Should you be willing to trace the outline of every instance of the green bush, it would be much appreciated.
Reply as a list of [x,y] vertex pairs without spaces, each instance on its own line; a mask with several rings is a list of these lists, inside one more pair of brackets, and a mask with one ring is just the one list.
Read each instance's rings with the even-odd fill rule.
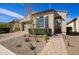
[[10,32],[10,28],[0,28],[0,33],[9,33]]
[[45,29],[34,28],[36,29],[29,28],[28,30],[30,34],[33,34],[33,30],[35,35],[46,35],[51,36],[52,30],[48,28],[49,29],[43,28]]
[[13,24],[10,23],[0,22],[0,33],[8,33],[12,30]]

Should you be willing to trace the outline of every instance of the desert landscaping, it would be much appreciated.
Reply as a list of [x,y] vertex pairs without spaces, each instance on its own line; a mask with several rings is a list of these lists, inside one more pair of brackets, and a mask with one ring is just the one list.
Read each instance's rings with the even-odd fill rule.
[[[24,34],[23,35],[15,37],[5,40],[1,41],[0,44],[2,45],[16,54],[21,55],[35,55],[41,52],[41,51],[46,44],[46,42],[43,37],[44,36],[38,36],[35,38],[34,39],[32,35],[28,35]],[[5,35],[1,35],[5,37],[3,38],[6,38]],[[10,33],[9,35],[11,35]],[[8,35],[8,34],[7,33],[7,35]]]
[[79,35],[70,36],[72,35],[67,35],[66,39],[64,39],[64,41],[66,46],[67,54],[72,55],[79,55]]
[[[52,3],[47,3],[46,5],[44,2],[43,4],[39,4],[39,3],[38,4],[28,4],[28,3],[22,3],[22,4],[18,4],[17,2],[16,4],[3,4],[4,5],[4,7],[6,7],[6,8],[4,8],[3,9],[2,8],[0,10],[2,14],[4,14],[4,16],[6,15],[5,20],[2,19],[2,20],[0,21],[0,55],[4,54],[3,55],[6,55],[7,54],[7,55],[13,54],[13,55],[79,55],[79,17],[78,14],[76,15],[75,10],[74,10],[77,5],[76,4],[73,5],[73,4],[54,4],[58,6],[56,8],[53,8],[55,6]],[[72,9],[71,8],[68,8],[68,6],[73,6],[74,8]],[[44,10],[42,8],[44,8],[44,6],[46,6],[46,8]],[[9,5],[11,5],[11,7],[8,7]],[[12,8],[11,10],[9,10],[10,8]],[[9,9],[6,9],[6,8],[9,8]],[[12,7],[14,7],[13,9]],[[16,8],[18,8],[17,10]],[[15,11],[14,13],[13,11]],[[71,14],[72,12],[73,14]],[[8,19],[9,17],[10,19]],[[43,7],[41,8],[41,7]],[[68,9],[70,9],[68,10]],[[74,13],[73,12],[74,11]],[[78,11],[77,12],[78,13]],[[8,14],[8,13],[10,13]],[[75,15],[73,16],[73,15]],[[6,6],[7,6],[7,7]],[[48,7],[47,7],[48,6]],[[60,7],[59,7],[60,6]],[[74,7],[75,6],[75,7]],[[58,8],[59,7],[59,8]],[[73,11],[72,10],[73,10]],[[12,14],[12,15],[11,14]],[[72,18],[71,17],[72,17]],[[2,20],[3,20],[3,21]]]
[[[66,37],[63,37],[63,35],[59,34],[54,35],[49,37],[49,41],[48,39],[46,43],[46,40],[44,40],[44,37],[40,35],[37,35],[33,37],[33,35],[28,35],[24,33],[26,32],[13,32],[15,33],[1,34],[0,35],[0,45],[1,45],[12,52],[17,55],[79,55],[79,44],[78,46],[79,42],[79,38],[78,40],[79,36],[79,35],[66,35]],[[0,54],[2,53],[1,51]]]

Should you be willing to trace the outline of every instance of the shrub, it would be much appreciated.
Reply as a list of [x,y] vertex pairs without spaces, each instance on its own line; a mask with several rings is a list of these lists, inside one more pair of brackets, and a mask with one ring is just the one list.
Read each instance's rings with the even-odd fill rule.
[[11,32],[13,26],[14,25],[10,23],[0,22],[0,33],[7,33]]
[[49,35],[44,35],[44,39],[47,43],[48,38],[49,40],[48,36]]
[[35,50],[36,46],[35,48],[31,42],[30,44],[30,48],[31,50]]
[[48,28],[49,29],[43,28],[45,29],[34,28],[36,29],[29,28],[28,30],[30,34],[33,34],[33,30],[35,35],[46,35],[51,36],[52,30]]
[[25,38],[25,42],[29,42],[31,40],[29,38]]
[[0,28],[0,33],[9,33],[10,32],[10,28]]

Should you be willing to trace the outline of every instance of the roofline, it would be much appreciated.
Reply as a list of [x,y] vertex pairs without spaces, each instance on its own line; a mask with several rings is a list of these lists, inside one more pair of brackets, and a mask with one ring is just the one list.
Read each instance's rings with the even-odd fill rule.
[[47,9],[49,10],[40,11],[32,13],[32,15],[41,13],[46,12],[53,12],[51,11],[58,12],[63,12],[67,13],[67,11],[65,10],[59,10],[51,9]]
[[[67,13],[67,11],[65,10],[57,10],[53,9],[49,9],[47,10],[46,10],[34,12],[31,14],[33,16],[37,14],[49,12],[49,13],[52,12],[62,12]],[[28,13],[28,15],[26,17],[30,15]],[[25,20],[21,20],[19,21],[23,21]]]
[[75,18],[68,22],[67,25],[71,23],[72,22],[77,20],[77,17],[75,17]]
[[40,11],[32,13],[32,15],[33,15],[46,12],[51,12],[56,10],[53,9],[48,10]]

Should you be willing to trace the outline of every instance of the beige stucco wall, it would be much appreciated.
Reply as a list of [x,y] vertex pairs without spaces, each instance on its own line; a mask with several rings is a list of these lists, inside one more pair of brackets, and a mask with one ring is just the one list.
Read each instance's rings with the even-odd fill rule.
[[49,14],[49,28],[53,29],[52,30],[52,34],[54,34],[54,14]]
[[20,21],[20,31],[22,31],[22,23]]
[[76,20],[76,31],[79,32],[79,26],[78,28],[79,24],[79,20]]
[[[53,29],[52,30],[52,35],[54,32],[54,14],[53,13],[51,14],[43,14],[44,18],[45,16],[49,16],[48,23],[49,21],[48,25],[49,23],[49,28]],[[36,17],[39,17],[39,14],[38,16],[34,16],[33,18],[34,26],[35,24],[34,28],[36,28]],[[42,14],[41,15],[42,17]]]
[[36,28],[36,17],[33,17],[33,20],[34,28]]
[[74,26],[74,22],[71,22],[71,23],[66,26],[68,27],[72,27],[72,31],[74,32],[75,31]]
[[[54,26],[55,24],[54,24],[55,16],[61,16],[63,18],[63,21],[62,21],[62,31],[63,33],[66,33],[66,23],[65,23],[66,17],[67,17],[67,13],[64,13],[64,12],[58,12],[58,14],[55,14],[53,11],[51,13],[50,12],[47,12],[47,13],[40,13],[38,14],[37,15],[35,14],[35,15],[33,15],[34,28],[36,28],[36,17],[44,15],[43,16],[49,16],[49,21],[48,21],[49,22],[49,28],[51,28],[52,29],[52,33],[54,33]],[[25,18],[30,19],[28,17]],[[59,15],[58,15],[59,14]]]
[[62,18],[62,19],[66,20],[67,16],[67,12],[58,12],[58,13]]
[[61,26],[62,30],[62,33],[65,34],[66,34],[66,22],[67,16],[67,12],[58,12],[58,13],[62,18],[62,28]]
[[55,11],[55,16],[54,14],[55,18],[60,17],[62,20],[62,24],[61,29],[63,34],[66,34],[66,24],[67,14],[69,13],[62,11],[61,12],[60,11],[56,12]]
[[[76,18],[78,19],[68,24],[67,27],[72,27],[72,31],[74,32],[76,32],[74,31],[79,32],[79,17]],[[76,22],[75,28],[74,26],[74,22]],[[76,30],[75,31],[75,29],[76,29]]]
[[76,28],[77,26],[77,32],[79,32],[79,17],[77,17],[77,23]]

